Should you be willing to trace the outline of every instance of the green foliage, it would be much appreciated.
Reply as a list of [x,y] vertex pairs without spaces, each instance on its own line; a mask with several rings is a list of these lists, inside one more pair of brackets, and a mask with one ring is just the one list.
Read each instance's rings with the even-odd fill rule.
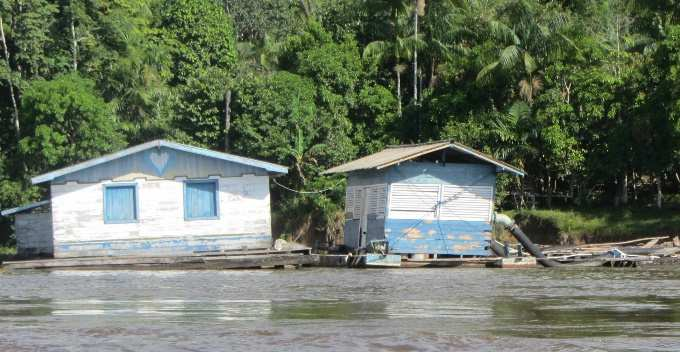
[[677,233],[680,228],[680,217],[675,210],[664,210],[640,208],[619,209],[603,208],[587,208],[583,209],[526,210],[509,212],[507,213],[520,222],[520,226],[531,227],[536,230],[526,233],[545,234],[552,237],[541,238],[542,243],[556,243],[565,242],[570,243],[592,243],[614,241],[622,241],[638,238],[642,235],[663,235]]
[[177,125],[185,135],[201,145],[217,145],[224,135],[223,118],[225,94],[236,66],[236,52],[235,37],[231,19],[217,3],[211,0],[168,0],[163,3],[161,22],[163,37],[170,48],[173,62],[171,83],[178,98],[176,106]]
[[[355,151],[349,136],[351,125],[345,117],[335,115],[322,104],[315,85],[311,79],[287,72],[280,72],[255,80],[241,87],[234,111],[238,117],[234,122],[234,130],[235,149],[247,155],[256,155],[292,167],[285,183],[292,188],[308,191],[326,188],[337,182],[318,175],[321,171],[350,159]],[[336,188],[335,192],[308,197],[297,197],[292,194],[285,194],[280,209],[286,215],[283,227],[289,231],[294,231],[297,224],[310,214],[314,214],[318,217],[316,226],[323,226],[337,209],[340,192]]]
[[20,150],[29,169],[36,173],[43,172],[98,156],[104,153],[120,149],[125,143],[118,129],[111,109],[96,92],[94,82],[74,74],[68,74],[49,81],[35,81],[26,89],[22,98],[21,114],[26,117],[24,122],[27,132],[20,141]]

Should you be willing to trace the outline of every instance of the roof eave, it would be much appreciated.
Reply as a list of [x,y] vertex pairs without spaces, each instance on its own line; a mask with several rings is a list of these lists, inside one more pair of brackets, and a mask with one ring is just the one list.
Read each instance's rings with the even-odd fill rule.
[[506,172],[512,173],[518,176],[523,177],[525,176],[525,172],[518,168],[513,167],[509,165],[494,159],[472,149],[456,143],[451,143],[450,147],[456,150],[475,157],[481,160],[483,160],[496,166],[502,170]]
[[155,147],[165,147],[190,153],[236,163],[243,164],[263,169],[272,174],[288,174],[288,168],[284,166],[272,163],[211,150],[162,140],[155,140],[109,154],[60,169],[31,178],[32,184],[38,184],[51,181],[61,176],[76,172],[87,168],[92,167],[117,159],[139,152]]
[[46,205],[50,203],[50,200],[42,200],[44,201],[40,201],[17,207],[9,209],[2,210],[0,213],[1,216],[8,216],[16,214],[22,212],[26,211]]

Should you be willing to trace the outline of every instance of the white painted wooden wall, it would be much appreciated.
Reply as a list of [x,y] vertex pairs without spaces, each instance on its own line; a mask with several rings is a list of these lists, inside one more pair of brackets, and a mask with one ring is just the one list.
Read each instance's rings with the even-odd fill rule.
[[55,243],[71,242],[141,239],[155,239],[214,235],[271,234],[270,200],[268,176],[246,175],[242,177],[211,178],[219,178],[219,219],[184,221],[184,177],[171,180],[138,178],[134,181],[138,186],[139,210],[137,223],[105,224],[103,206],[103,184],[113,182],[107,181],[101,183],[81,184],[73,182],[51,185],[51,205],[53,216],[53,230]]

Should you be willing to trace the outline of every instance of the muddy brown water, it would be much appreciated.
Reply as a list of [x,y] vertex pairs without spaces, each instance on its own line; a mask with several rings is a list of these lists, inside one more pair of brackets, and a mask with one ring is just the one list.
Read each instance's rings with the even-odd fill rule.
[[662,268],[636,269],[542,269],[520,270],[484,269],[418,269],[364,270],[309,268],[299,270],[215,271],[26,271],[0,272],[0,351],[190,351],[331,350],[354,351],[383,350],[406,351],[450,350],[461,351],[680,351],[680,268]]

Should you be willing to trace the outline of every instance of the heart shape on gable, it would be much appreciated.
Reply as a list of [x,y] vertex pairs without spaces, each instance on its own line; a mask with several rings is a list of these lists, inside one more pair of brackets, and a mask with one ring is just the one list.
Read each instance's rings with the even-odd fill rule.
[[152,164],[158,173],[158,176],[161,176],[164,172],[167,166],[170,156],[167,152],[154,151],[150,153],[149,157]]

